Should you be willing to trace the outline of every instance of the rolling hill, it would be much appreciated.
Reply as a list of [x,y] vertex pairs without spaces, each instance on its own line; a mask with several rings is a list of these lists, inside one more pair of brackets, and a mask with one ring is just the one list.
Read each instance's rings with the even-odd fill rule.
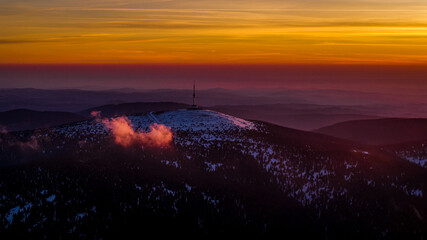
[[366,114],[363,110],[357,109],[353,109],[349,107],[308,104],[268,104],[266,105],[223,105],[210,107],[210,109],[247,119],[250,119],[264,121],[286,127],[298,129],[307,131],[327,126],[341,122],[352,120],[369,119],[376,119],[381,117]]
[[87,118],[77,114],[65,112],[45,111],[37,111],[25,109],[17,109],[13,110],[4,112],[0,112],[0,125],[8,131],[30,130],[31,129],[51,127],[52,126],[80,121],[87,119]]
[[385,119],[359,120],[344,122],[315,130],[316,132],[344,139],[346,139],[362,143],[374,145],[381,145],[394,144],[412,141],[423,140],[427,140],[427,119],[412,119],[390,118]]

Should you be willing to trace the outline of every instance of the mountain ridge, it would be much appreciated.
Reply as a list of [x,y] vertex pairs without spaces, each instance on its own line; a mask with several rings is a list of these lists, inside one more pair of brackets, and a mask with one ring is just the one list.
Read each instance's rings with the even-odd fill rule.
[[[427,215],[425,178],[427,170],[378,148],[315,133],[286,128],[267,123],[246,120],[209,110],[182,110],[132,115],[125,117],[134,130],[140,132],[148,131],[151,124],[166,124],[174,133],[169,147],[150,147],[138,145],[122,146],[115,141],[114,131],[105,126],[106,121],[88,120],[47,129],[3,134],[0,149],[3,164],[7,157],[15,164],[0,168],[0,192],[5,203],[0,208],[0,231],[7,236],[18,233],[23,237],[47,235],[54,238],[85,236],[89,238],[118,236],[141,232],[141,226],[148,226],[147,232],[161,232],[165,223],[177,227],[175,233],[194,235],[239,234],[249,230],[253,235],[270,236],[286,231],[289,236],[326,236],[333,239],[370,237],[375,238],[401,237],[410,236],[418,239],[426,234],[426,222],[418,217]],[[37,142],[34,148],[22,146],[30,141]],[[25,158],[30,162],[18,164],[18,160]],[[22,144],[10,145],[16,141]]]

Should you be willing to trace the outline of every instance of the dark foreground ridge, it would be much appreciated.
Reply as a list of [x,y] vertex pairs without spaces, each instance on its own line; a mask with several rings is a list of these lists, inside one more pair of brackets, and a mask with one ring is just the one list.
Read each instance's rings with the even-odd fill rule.
[[[7,238],[100,239],[113,239],[134,236],[142,238],[151,234],[158,236],[214,237],[225,236],[277,236],[293,238],[364,239],[404,238],[425,239],[427,231],[426,169],[396,156],[393,152],[324,135],[285,128],[261,122],[252,122],[208,110],[179,110],[175,111],[128,116],[135,129],[144,129],[155,121],[171,127],[175,135],[169,147],[159,148],[123,147],[115,144],[110,132],[98,121],[85,121],[49,129],[3,134],[0,149],[1,163],[9,165],[0,168],[0,235]],[[22,147],[30,141],[37,141],[37,148]]]

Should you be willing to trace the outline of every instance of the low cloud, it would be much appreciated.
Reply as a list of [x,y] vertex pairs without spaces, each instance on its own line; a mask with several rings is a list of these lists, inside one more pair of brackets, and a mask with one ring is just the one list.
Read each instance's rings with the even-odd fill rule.
[[171,130],[171,128],[164,125],[155,123],[150,126],[148,132],[143,131],[139,132],[134,130],[132,122],[125,116],[111,119],[103,119],[102,122],[104,126],[111,130],[114,138],[115,143],[124,147],[136,146],[149,147],[168,147],[172,141],[173,133]]
[[39,144],[36,138],[34,137],[32,137],[31,140],[30,140],[26,142],[19,141],[12,143],[13,145],[17,146],[22,150],[38,150],[39,148]]
[[37,131],[33,132],[33,134],[27,138],[23,140],[19,140],[14,134],[10,134],[7,129],[6,127],[0,125],[0,143],[3,144],[8,147],[15,147],[19,148],[20,151],[36,151],[40,150],[41,146],[40,145],[41,142],[49,142],[50,138],[49,137],[40,135],[40,132]]
[[36,137],[32,136],[29,141],[22,141],[14,139],[1,139],[0,137],[0,143],[4,143],[9,147],[17,147],[22,151],[27,151],[29,150],[36,151],[40,149],[39,143]]
[[90,115],[98,120],[99,119],[101,118],[101,111],[92,111]]

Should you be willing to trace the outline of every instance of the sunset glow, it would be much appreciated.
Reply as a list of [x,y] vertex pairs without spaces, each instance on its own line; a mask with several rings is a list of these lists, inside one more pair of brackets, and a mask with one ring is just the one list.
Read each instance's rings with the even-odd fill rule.
[[141,1],[130,0],[92,1],[68,1],[48,0],[18,1],[0,0],[0,64],[31,63],[124,63],[237,64],[345,64],[403,65],[427,63],[427,2],[422,0],[407,1],[397,0],[316,1],[308,0],[229,1],[225,0],[213,1],[163,1],[159,0]]
[[232,236],[243,238],[281,236],[286,239],[427,239],[427,0],[0,0],[0,233],[1,239],[128,239],[149,237],[198,239]]

